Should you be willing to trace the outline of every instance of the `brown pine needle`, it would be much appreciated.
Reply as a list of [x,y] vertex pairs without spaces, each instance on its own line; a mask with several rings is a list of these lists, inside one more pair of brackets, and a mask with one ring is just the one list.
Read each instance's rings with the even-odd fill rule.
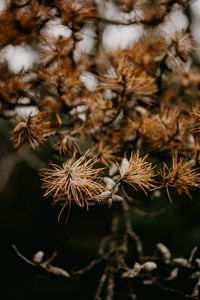
[[78,206],[82,207],[86,206],[88,209],[88,201],[94,199],[97,195],[105,190],[104,186],[101,182],[99,175],[103,168],[92,168],[98,161],[97,157],[89,158],[89,152],[87,152],[77,160],[75,160],[75,156],[61,166],[51,163],[51,169],[45,169],[41,170],[42,182],[43,180],[42,188],[46,188],[45,196],[47,197],[51,195],[53,196],[53,205],[55,205],[60,201],[63,205],[58,218],[58,221],[66,206],[71,207],[71,202],[74,201]]

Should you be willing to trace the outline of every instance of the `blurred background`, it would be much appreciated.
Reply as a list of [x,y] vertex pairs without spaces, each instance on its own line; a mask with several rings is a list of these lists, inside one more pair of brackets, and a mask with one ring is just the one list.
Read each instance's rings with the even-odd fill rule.
[[[0,176],[1,180],[0,209],[1,258],[2,286],[7,299],[19,300],[32,299],[92,299],[104,266],[103,262],[81,277],[70,279],[50,274],[39,268],[29,265],[18,256],[12,248],[13,243],[23,255],[30,259],[39,250],[44,252],[47,259],[54,251],[58,252],[53,264],[70,272],[81,268],[88,264],[91,260],[97,257],[97,251],[101,238],[109,233],[111,210],[103,207],[91,207],[88,211],[72,206],[69,218],[66,224],[63,219],[59,224],[57,220],[59,208],[50,206],[50,199],[44,199],[38,172],[35,168],[41,163],[41,159],[48,160],[51,153],[46,152],[45,147],[37,151],[37,156],[33,156],[30,148],[17,153],[9,141],[9,134],[5,125],[1,123],[0,148]],[[169,203],[164,191],[159,197],[155,194],[148,202],[144,199],[142,209],[149,211],[157,210],[164,208],[164,213],[153,218],[143,217],[133,214],[132,220],[135,231],[139,234],[144,243],[146,254],[154,254],[156,242],[163,242],[172,252],[173,257],[189,257],[190,252],[195,246],[199,246],[200,226],[199,218],[200,208],[199,194],[192,193],[193,201],[187,198],[175,199],[173,204]],[[162,297],[159,299],[170,299],[171,294],[154,287],[142,286],[138,283],[134,287],[138,293],[138,299],[146,299],[149,293],[154,297]],[[121,279],[117,286],[116,299],[129,299],[126,295],[126,285]],[[182,278],[182,282],[177,284],[184,284],[185,290],[190,289],[190,284],[187,279]],[[173,295],[174,299],[184,299],[183,297]]]
[[[51,199],[44,199],[40,178],[38,174],[39,169],[45,166],[52,158],[52,154],[49,150],[48,145],[37,150],[36,154],[29,148],[19,152],[14,149],[10,141],[10,124],[4,120],[0,120],[0,235],[1,285],[2,289],[1,294],[9,300],[24,300],[41,299],[46,300],[79,299],[88,300],[93,299],[97,285],[103,270],[104,264],[100,264],[80,278],[68,279],[60,276],[52,275],[39,268],[29,265],[16,254],[12,247],[13,243],[25,257],[31,259],[38,250],[43,251],[47,259],[54,251],[58,252],[53,264],[70,272],[81,268],[97,257],[97,250],[102,237],[109,234],[110,220],[112,211],[105,207],[91,207],[88,211],[72,206],[69,218],[66,224],[63,219],[59,224],[57,220],[59,208],[51,206]],[[164,208],[164,213],[152,218],[143,217],[136,214],[131,215],[134,229],[144,243],[146,254],[153,254],[157,243],[162,242],[172,251],[173,257],[189,257],[191,250],[196,246],[200,246],[200,193],[192,193],[192,200],[186,197],[177,198],[173,195],[174,204],[170,204],[166,194],[163,190],[160,195],[154,194],[149,200],[143,199],[142,210],[152,211]],[[142,26],[136,25],[127,26],[111,25],[106,25],[102,37],[102,44],[106,50],[112,50],[119,46],[124,48],[140,37],[143,32]],[[1,54],[0,59],[6,61],[10,71],[17,74],[22,70],[28,70],[37,60],[37,55],[29,46],[25,47],[9,45]],[[183,300],[184,298],[159,289],[158,287],[144,286],[136,281],[133,287],[137,292],[139,300],[146,300],[150,294],[152,298],[165,300],[172,299]],[[190,5],[192,19],[191,28],[198,45],[200,45],[200,0],[191,0]],[[81,52],[93,50],[95,36],[93,28],[89,26],[81,32],[83,40],[78,43],[76,51],[77,57]],[[176,9],[167,21],[163,30],[176,28],[184,30],[188,25],[188,21],[182,12]],[[127,286],[121,279],[117,281],[115,300],[121,300],[128,299],[126,294]],[[185,277],[175,284],[188,291],[191,289],[190,283]],[[53,34],[58,37],[61,30],[66,37],[69,33],[59,24],[54,26]],[[103,12],[108,18],[113,14],[113,8],[108,0]],[[6,0],[0,0],[0,12],[6,8]],[[96,1],[100,6],[103,1]],[[135,256],[132,252],[133,262]],[[197,256],[200,257],[199,249]]]

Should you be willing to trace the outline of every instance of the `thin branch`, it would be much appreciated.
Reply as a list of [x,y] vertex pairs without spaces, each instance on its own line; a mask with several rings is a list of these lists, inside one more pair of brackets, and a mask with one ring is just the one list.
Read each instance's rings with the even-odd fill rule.
[[150,272],[148,275],[150,279],[151,279],[153,283],[162,289],[166,291],[180,295],[186,297],[184,298],[189,298],[198,299],[198,297],[195,297],[191,295],[186,293],[174,288],[166,286],[158,281],[158,280],[151,276]]
[[115,283],[114,276],[114,272],[110,272],[108,279],[107,287],[107,291],[106,300],[112,300],[114,296],[114,291]]
[[45,261],[46,264],[50,264],[55,258],[57,255],[57,251],[54,251],[50,257]]
[[100,295],[101,295],[102,290],[105,283],[108,275],[107,272],[107,268],[105,268],[103,274],[101,276],[96,292],[94,299],[95,300],[100,300],[102,299]]
[[37,264],[33,262],[24,256],[17,248],[13,243],[12,247],[18,256],[22,259],[27,263],[33,266],[36,266]]
[[151,218],[159,215],[164,213],[165,211],[165,209],[161,209],[153,212],[146,212],[136,207],[131,208],[131,210],[136,214],[140,216],[150,217]]
[[188,258],[189,263],[191,263],[194,257],[194,256],[198,249],[198,247],[197,246],[193,248],[190,254],[189,259]]
[[108,255],[103,255],[105,256],[98,257],[98,258],[93,260],[85,267],[79,270],[72,273],[72,277],[74,274],[74,276],[78,276],[82,275],[92,269],[95,265],[100,263],[101,262],[105,259],[106,259]]
[[124,216],[126,231],[129,236],[135,240],[137,250],[138,254],[140,260],[143,261],[143,246],[141,241],[138,235],[133,231],[130,218],[129,211],[130,211],[129,206],[125,200],[124,202],[123,200],[122,205]]

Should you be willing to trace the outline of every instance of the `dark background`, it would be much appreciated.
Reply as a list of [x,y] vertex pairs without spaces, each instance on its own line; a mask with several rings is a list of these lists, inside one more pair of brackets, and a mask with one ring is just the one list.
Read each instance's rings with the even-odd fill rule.
[[[97,250],[101,239],[104,235],[109,234],[109,222],[111,215],[111,210],[103,207],[93,207],[88,211],[73,206],[67,224],[63,220],[58,224],[57,219],[59,208],[50,206],[50,199],[43,198],[43,192],[38,172],[22,161],[14,165],[6,185],[0,195],[0,229],[1,251],[0,255],[1,265],[1,284],[7,299],[19,300],[36,299],[93,299],[98,282],[104,266],[102,263],[80,278],[69,279],[49,274],[43,270],[29,265],[17,256],[11,245],[15,244],[21,253],[30,259],[39,250],[44,251],[47,258],[54,250],[59,252],[53,264],[65,269],[69,272],[83,267],[97,256]],[[199,219],[200,213],[200,206],[199,193],[193,193],[193,200],[186,198],[176,199],[173,204],[169,203],[164,191],[160,198],[152,198],[144,208],[150,211],[165,207],[165,213],[154,218],[150,218],[133,215],[133,226],[144,242],[146,254],[152,254],[157,242],[163,242],[171,249],[174,257],[188,257],[193,247],[199,245],[200,237]],[[154,287],[142,286],[136,281],[133,287],[137,292],[139,300],[146,299],[150,295],[159,299],[184,299],[184,297],[177,296]],[[0,175],[4,177],[5,167],[1,169],[3,160],[14,152],[18,155],[5,135],[1,133],[0,140],[1,144],[0,151]],[[129,299],[126,293],[127,286],[124,281],[117,279],[115,299]],[[187,279],[182,278],[181,285],[188,292],[191,287]]]

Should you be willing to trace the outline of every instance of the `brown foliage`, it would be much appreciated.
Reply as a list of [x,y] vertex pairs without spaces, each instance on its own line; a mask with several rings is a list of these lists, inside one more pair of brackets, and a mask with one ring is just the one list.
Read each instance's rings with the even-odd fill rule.
[[135,189],[137,190],[138,188],[146,192],[145,189],[149,190],[155,187],[154,183],[155,183],[154,179],[155,175],[153,169],[152,164],[146,160],[147,156],[141,157],[139,156],[139,152],[137,152],[134,156],[132,152],[129,162],[127,163],[129,164],[124,166],[123,161],[121,166],[120,169],[121,180],[131,185]]
[[14,128],[11,133],[11,140],[13,143],[15,148],[23,149],[26,145],[29,142],[31,146],[34,150],[40,144],[42,144],[46,141],[47,137],[51,130],[50,124],[51,126],[51,124],[47,117],[48,116],[44,113],[39,112],[35,115],[29,115],[25,118],[20,120]]
[[163,179],[163,183],[166,187],[168,195],[170,201],[172,201],[171,197],[169,193],[169,187],[173,187],[180,196],[184,191],[191,198],[189,189],[198,188],[200,187],[200,175],[197,168],[194,168],[189,162],[185,162],[183,157],[182,156],[179,160],[177,155],[174,155],[172,159],[172,166],[169,170],[169,168],[165,163],[161,174],[161,175]]
[[64,23],[65,24],[66,24],[71,28],[76,31],[80,31],[82,24],[89,23],[93,21],[96,17],[96,9],[93,1],[88,0],[84,1],[84,0],[79,1],[75,0],[76,1],[70,0],[56,0],[58,1],[54,1],[54,5],[62,12],[62,19]]
[[99,175],[102,170],[101,168],[94,168],[94,166],[98,161],[97,157],[89,158],[89,152],[88,152],[75,161],[75,156],[71,159],[65,163],[61,167],[55,164],[51,164],[52,169],[45,169],[41,170],[41,174],[43,183],[42,187],[46,189],[45,196],[53,195],[53,206],[60,202],[64,202],[64,204],[59,215],[58,221],[64,209],[67,205],[71,208],[71,202],[74,201],[78,206],[82,207],[86,206],[88,208],[88,203],[92,200],[100,193],[104,191],[104,186],[101,182]]
[[[142,280],[142,284],[156,284],[162,288],[192,298],[198,294],[199,282],[199,272],[193,273],[198,279],[193,291],[188,293],[173,289],[169,282],[177,277],[179,269],[171,259],[171,253],[162,243],[158,243],[158,249],[163,255],[156,260],[155,256],[150,259],[144,256],[142,242],[132,228],[132,212],[147,217],[159,214],[142,211],[137,205],[142,205],[141,191],[147,195],[143,198],[149,203],[149,194],[155,198],[160,195],[158,189],[165,188],[170,201],[173,201],[169,190],[174,189],[180,197],[184,193],[191,199],[191,190],[200,188],[200,74],[195,54],[197,47],[190,32],[191,25],[185,31],[170,27],[170,20],[185,13],[190,21],[190,1],[160,0],[120,0],[116,1],[70,0],[10,0],[5,10],[0,15],[0,117],[12,126],[11,140],[15,148],[20,150],[29,145],[33,148],[30,156],[40,161],[35,148],[47,141],[45,151],[49,150],[55,163],[50,163],[50,167],[41,170],[40,174],[45,197],[52,197],[52,204],[61,206],[58,221],[66,208],[68,218],[71,205],[75,204],[82,208],[92,205],[106,205],[110,208],[114,207],[111,225],[111,234],[104,238],[99,249],[99,257],[82,270],[74,272],[75,276],[82,274],[100,262],[106,264],[97,289],[95,299],[102,299],[101,295],[113,300],[115,278]],[[142,36],[129,43],[127,47],[122,44],[110,51],[104,45],[104,34],[110,25],[114,25],[127,33],[133,24],[137,24],[135,28],[140,28]],[[36,53],[34,67],[21,68],[15,75],[6,55],[10,45],[28,47]],[[33,266],[43,267],[47,272],[68,277],[69,273],[48,263],[49,259],[39,263],[28,260],[14,247],[17,254]],[[175,261],[194,272],[199,262],[192,266],[192,253],[189,260],[179,259]],[[33,107],[38,113],[19,118],[19,108],[30,111]],[[166,276],[155,272],[161,262],[163,271],[166,264]],[[134,250],[134,264],[129,262],[129,248]],[[12,62],[23,66],[23,57],[19,56],[19,62],[12,56]],[[111,6],[111,15],[100,11]],[[135,247],[128,248],[130,241],[135,243]],[[24,62],[29,66],[28,55]],[[137,298],[131,290],[130,297]],[[112,14],[113,11],[119,12],[119,16]],[[162,164],[163,168],[156,173]]]

